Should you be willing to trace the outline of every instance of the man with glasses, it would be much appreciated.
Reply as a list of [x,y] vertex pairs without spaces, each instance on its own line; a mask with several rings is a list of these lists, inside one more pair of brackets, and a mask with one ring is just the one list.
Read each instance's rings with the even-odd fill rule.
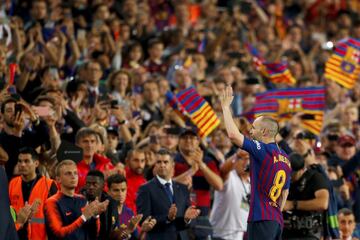
[[231,86],[227,86],[220,96],[226,129],[229,136],[233,143],[240,147],[249,153],[250,157],[251,195],[247,232],[249,239],[281,239],[281,235],[283,226],[283,217],[282,212],[289,191],[291,167],[286,153],[280,149],[275,140],[276,135],[278,134],[279,128],[278,123],[271,118],[262,116],[255,119],[250,130],[250,134],[253,140],[246,138],[238,129],[232,117],[230,105],[233,99],[233,91]]

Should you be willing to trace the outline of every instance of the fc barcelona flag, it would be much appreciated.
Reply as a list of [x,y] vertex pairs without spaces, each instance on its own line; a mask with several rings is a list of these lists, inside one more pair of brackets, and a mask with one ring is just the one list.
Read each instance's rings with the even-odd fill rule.
[[322,128],[323,118],[325,106],[325,87],[310,87],[308,88],[293,88],[272,90],[261,93],[256,96],[256,101],[254,109],[255,117],[263,115],[271,116],[280,122],[289,120],[293,115],[300,112],[304,113],[302,121],[302,127],[317,135],[319,134]]
[[272,82],[275,83],[284,83],[289,85],[293,85],[296,84],[296,80],[292,75],[289,69],[288,68],[288,64],[284,62],[278,63],[266,63],[266,61],[260,69],[260,72]]
[[356,81],[359,77],[360,71],[360,40],[352,38],[348,38],[341,41],[336,45],[334,52],[331,56],[326,63],[325,68],[325,77],[336,82],[344,87],[348,89],[352,89],[355,85]]
[[177,93],[176,97],[178,101],[188,114],[190,118],[193,123],[198,129],[198,133],[201,138],[203,138],[207,136],[220,124],[220,120],[218,118],[216,114],[206,100],[201,96],[200,96],[193,86]]

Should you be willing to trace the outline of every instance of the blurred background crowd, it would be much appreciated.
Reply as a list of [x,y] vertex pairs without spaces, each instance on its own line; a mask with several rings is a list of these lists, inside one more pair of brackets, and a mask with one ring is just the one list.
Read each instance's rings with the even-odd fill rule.
[[[189,201],[201,211],[199,216],[191,221],[185,232],[192,239],[242,239],[246,229],[246,220],[249,209],[250,179],[248,172],[249,159],[247,153],[236,148],[227,136],[223,123],[219,95],[226,85],[234,86],[233,114],[237,117],[239,129],[247,136],[251,128],[250,114],[256,103],[256,94],[272,89],[288,88],[286,83],[273,83],[259,73],[253,62],[253,57],[246,45],[250,43],[269,62],[286,61],[291,74],[297,81],[295,87],[326,86],[326,107],[321,132],[317,135],[301,127],[302,113],[297,113],[288,121],[281,123],[279,141],[305,159],[305,165],[310,162],[322,166],[335,195],[337,208],[349,221],[338,220],[340,235],[344,240],[360,236],[356,223],[360,223],[360,127],[359,123],[360,83],[356,82],[354,88],[348,89],[324,77],[325,65],[337,42],[348,37],[360,40],[360,1],[356,0],[111,0],[6,0],[1,2],[0,21],[0,76],[1,92],[0,153],[9,183],[10,205],[14,205],[11,193],[11,181],[18,176],[27,184],[28,197],[40,175],[57,180],[56,164],[62,160],[71,159],[77,163],[78,181],[75,192],[82,193],[90,201],[100,194],[92,189],[100,186],[102,191],[128,208],[130,217],[121,220],[132,233],[131,239],[149,238],[152,231],[161,231],[164,225],[153,226],[147,220],[130,218],[144,208],[148,197],[139,201],[139,188],[163,170],[157,164],[160,150],[167,148],[175,167],[170,169],[172,180],[186,185],[189,192]],[[166,101],[166,93],[170,91],[175,93],[192,86],[210,103],[221,123],[210,135],[202,139],[198,136],[194,127],[187,127],[188,121],[179,115]],[[30,238],[28,225],[32,225],[30,212],[17,229],[20,239],[44,239],[35,237]],[[112,184],[126,182],[125,195],[120,196],[105,182],[110,179]],[[128,224],[129,218],[133,222],[148,222],[143,231]],[[98,180],[91,185],[91,176]]]

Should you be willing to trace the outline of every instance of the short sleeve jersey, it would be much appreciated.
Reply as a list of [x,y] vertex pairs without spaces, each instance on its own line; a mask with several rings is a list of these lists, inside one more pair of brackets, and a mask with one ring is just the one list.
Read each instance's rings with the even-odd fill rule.
[[280,208],[279,198],[280,198],[282,190],[289,189],[290,185],[291,166],[286,153],[278,147],[277,143],[271,143],[267,144],[257,141],[244,138],[243,149],[249,153],[251,161],[250,162],[251,190],[250,210],[248,220],[248,222],[253,222],[265,220],[277,221],[283,227],[283,217]]

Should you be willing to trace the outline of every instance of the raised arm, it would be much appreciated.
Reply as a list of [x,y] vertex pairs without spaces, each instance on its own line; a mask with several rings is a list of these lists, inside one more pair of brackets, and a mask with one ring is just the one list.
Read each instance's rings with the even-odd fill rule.
[[242,148],[244,140],[244,135],[239,131],[233,119],[230,107],[230,105],[233,99],[233,91],[231,86],[227,86],[225,90],[222,93],[220,97],[223,113],[224,120],[227,133],[232,142],[238,146]]

